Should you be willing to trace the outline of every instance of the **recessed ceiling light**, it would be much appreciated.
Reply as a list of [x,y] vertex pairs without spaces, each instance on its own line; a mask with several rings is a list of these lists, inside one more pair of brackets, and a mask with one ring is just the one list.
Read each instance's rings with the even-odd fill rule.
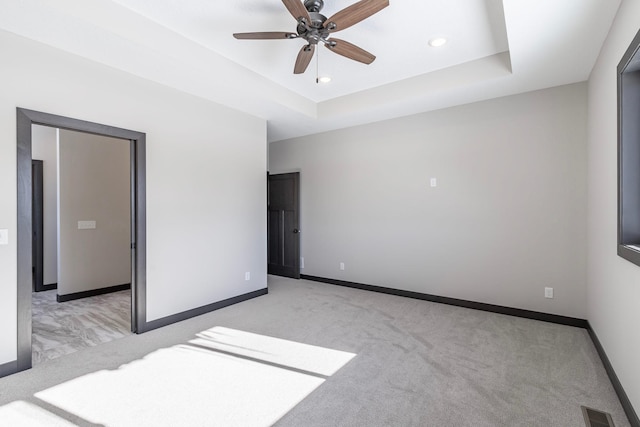
[[432,47],[440,47],[446,44],[447,43],[447,39],[443,37],[435,37],[437,38],[433,38],[427,43]]
[[321,76],[323,77],[319,77],[318,80],[319,83],[327,83],[331,82],[331,77],[327,76]]

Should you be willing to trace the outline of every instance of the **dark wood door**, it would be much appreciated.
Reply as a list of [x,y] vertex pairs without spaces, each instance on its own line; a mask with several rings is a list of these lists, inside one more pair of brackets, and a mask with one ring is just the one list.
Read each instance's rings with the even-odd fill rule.
[[37,292],[44,290],[43,271],[44,266],[43,257],[44,248],[43,239],[43,161],[39,160],[32,160],[32,252],[33,290]]
[[268,175],[268,273],[298,279],[300,275],[300,241],[299,218],[299,173],[287,173],[289,174]]

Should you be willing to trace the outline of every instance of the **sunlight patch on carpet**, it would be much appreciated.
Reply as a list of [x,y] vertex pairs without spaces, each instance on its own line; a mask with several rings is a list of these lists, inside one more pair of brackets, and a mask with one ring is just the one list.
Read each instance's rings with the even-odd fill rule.
[[38,426],[57,427],[73,427],[75,425],[40,407],[24,401],[15,401],[0,407],[0,424],[4,426],[21,427],[34,427]]
[[222,327],[215,327],[198,334],[198,338],[190,341],[190,343],[212,349],[219,350],[272,363],[326,376],[331,376],[353,358],[355,354],[276,338]]
[[[223,328],[214,328],[199,334],[198,346],[186,344],[156,351],[139,360],[127,364],[114,371],[98,371],[37,393],[37,398],[91,422],[109,426],[175,426],[180,425],[269,426],[273,424],[324,382],[324,378],[287,369],[284,365],[310,372],[322,371],[323,375],[335,372],[356,355]],[[241,355],[270,362],[264,363],[215,351],[212,347],[224,345],[225,353],[233,346]],[[199,347],[213,342],[211,349]]]

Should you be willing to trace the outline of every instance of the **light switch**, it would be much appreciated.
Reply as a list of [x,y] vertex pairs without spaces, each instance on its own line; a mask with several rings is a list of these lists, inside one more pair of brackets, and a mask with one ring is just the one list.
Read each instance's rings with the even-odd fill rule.
[[78,228],[79,230],[88,229],[96,229],[96,221],[78,221]]
[[0,245],[8,245],[8,229],[0,229]]
[[431,178],[430,181],[430,186],[433,187],[437,187],[437,179],[435,178]]

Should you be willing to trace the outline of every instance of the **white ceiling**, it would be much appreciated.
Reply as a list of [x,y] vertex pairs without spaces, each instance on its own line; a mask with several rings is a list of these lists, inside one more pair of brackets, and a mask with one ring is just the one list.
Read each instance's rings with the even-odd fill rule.
[[[297,53],[304,44],[303,40],[237,40],[232,37],[233,32],[268,31],[295,32],[296,23],[280,0],[187,1],[165,0],[1,0],[0,28],[133,74],[267,119],[269,142],[533,90],[587,80],[621,0],[436,0],[410,1],[390,0],[390,6],[362,22],[334,35],[359,46],[378,57],[370,66],[346,59],[319,46],[318,65],[314,59],[304,75],[294,75],[292,71]],[[351,0],[325,0],[324,15],[329,16],[355,2]],[[443,48],[430,48],[426,42],[434,36],[445,36],[449,41]],[[330,84],[316,84],[316,73],[332,77]]]

